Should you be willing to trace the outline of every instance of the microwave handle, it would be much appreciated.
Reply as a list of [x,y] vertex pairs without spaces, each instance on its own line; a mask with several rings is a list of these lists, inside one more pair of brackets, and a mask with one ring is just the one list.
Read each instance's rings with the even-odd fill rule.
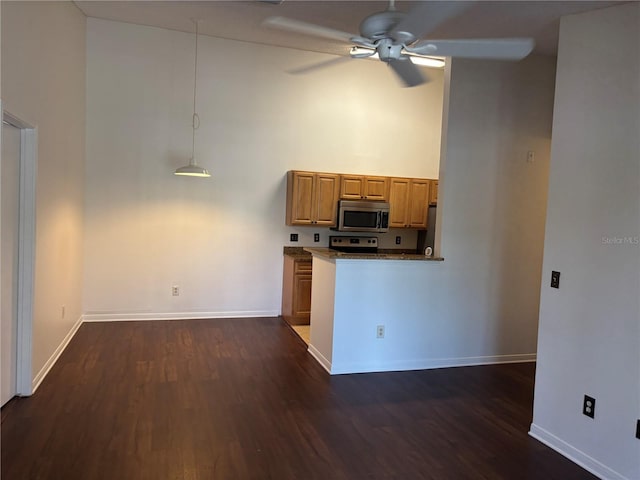
[[376,228],[379,229],[381,228],[382,220],[382,213],[383,212],[379,211],[377,213],[377,223]]

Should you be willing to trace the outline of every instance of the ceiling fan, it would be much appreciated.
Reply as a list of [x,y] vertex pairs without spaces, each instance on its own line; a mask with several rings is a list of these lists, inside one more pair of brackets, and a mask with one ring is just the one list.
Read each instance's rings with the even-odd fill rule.
[[519,60],[527,56],[534,48],[534,40],[530,38],[464,39],[434,40],[430,39],[418,40],[446,20],[456,16],[469,7],[468,2],[451,1],[447,2],[420,2],[409,12],[396,11],[394,0],[390,0],[388,8],[384,11],[367,16],[360,24],[360,36],[326,27],[288,18],[277,16],[268,18],[262,23],[268,27],[345,42],[352,45],[350,58],[365,58],[375,56],[389,65],[408,88],[428,82],[421,72],[410,58],[428,56],[495,59],[502,60]]

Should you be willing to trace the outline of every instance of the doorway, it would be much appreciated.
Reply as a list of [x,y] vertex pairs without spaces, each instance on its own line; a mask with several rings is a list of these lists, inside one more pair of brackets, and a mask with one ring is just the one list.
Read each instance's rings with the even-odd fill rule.
[[3,121],[2,132],[2,149],[0,178],[1,182],[0,189],[1,222],[0,229],[1,239],[0,243],[1,287],[1,324],[0,328],[1,348],[1,372],[0,405],[4,405],[17,394],[17,326],[19,235],[19,200],[21,145],[21,134],[20,129],[8,123]]
[[2,151],[0,170],[0,322],[0,401],[2,406],[16,395],[29,396],[33,393],[32,376],[32,330],[35,253],[35,204],[37,149],[37,130],[27,123],[3,110],[2,137]]

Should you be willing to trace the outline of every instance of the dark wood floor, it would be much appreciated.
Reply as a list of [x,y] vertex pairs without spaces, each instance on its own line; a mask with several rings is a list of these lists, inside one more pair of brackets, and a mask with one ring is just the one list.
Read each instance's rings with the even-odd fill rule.
[[110,480],[299,479],[401,479],[537,479],[552,480],[592,479],[596,478],[528,436],[532,407],[534,364],[523,364],[330,377],[307,353],[305,344],[279,319],[236,319],[84,324],[34,396],[11,401],[2,411],[1,438],[1,480],[54,479]]

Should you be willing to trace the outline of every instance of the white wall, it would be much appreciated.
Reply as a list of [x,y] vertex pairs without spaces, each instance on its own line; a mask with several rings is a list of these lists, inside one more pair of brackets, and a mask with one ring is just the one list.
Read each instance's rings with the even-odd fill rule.
[[[564,18],[561,23],[549,193],[540,313],[539,349],[532,434],[587,467],[602,478],[640,480],[640,441],[635,438],[635,424],[640,415],[640,130],[640,5],[635,3]],[[593,420],[581,414],[584,393],[596,398],[596,412]],[[550,289],[548,283],[552,269],[561,272],[560,289]]]
[[313,280],[311,302],[311,322],[309,348],[308,350],[328,372],[332,372],[335,320],[336,288],[336,262],[314,255],[313,260]]
[[[2,97],[3,109],[38,128],[38,162],[35,287],[33,322],[33,372],[36,383],[50,366],[61,345],[77,325],[82,315],[83,203],[85,128],[85,17],[71,2],[2,2]],[[65,316],[61,314],[65,304]]]
[[[531,351],[528,342],[516,337],[499,345],[486,343],[485,335],[468,335],[467,331],[474,331],[478,318],[459,319],[446,314],[460,298],[451,294],[449,285],[440,283],[441,278],[447,274],[446,262],[394,260],[328,260],[314,256],[314,279],[312,301],[310,353],[332,374],[406,370],[506,362],[530,361],[535,359],[535,351]],[[376,328],[381,325],[385,327],[384,339],[376,339]]]
[[[213,172],[211,180],[175,178],[171,171],[189,159],[193,36],[161,29],[88,19],[87,177],[85,263],[85,310],[89,319],[254,315],[272,315],[280,312],[282,251],[291,231],[303,233],[302,243],[311,244],[312,232],[321,231],[324,245],[327,230],[284,227],[285,171],[292,169],[431,177],[438,176],[443,89],[442,73],[434,72],[431,85],[414,89],[399,88],[394,77],[379,62],[356,62],[302,77],[287,75],[286,69],[327,59],[325,55],[202,37],[198,102],[202,125],[197,138],[197,160]],[[457,61],[452,66],[444,181],[441,195],[443,264],[438,272],[437,286],[425,286],[433,295],[428,315],[445,326],[438,357],[488,358],[535,354],[554,77],[554,58],[532,57],[520,63]],[[536,162],[525,163],[528,150],[536,151]],[[172,284],[181,285],[181,296],[171,297]]]
[[[543,246],[555,69],[555,58],[533,55],[518,63],[454,60],[449,73],[450,83],[447,93],[448,106],[439,197],[440,253],[445,259],[431,285],[425,285],[424,289],[434,292],[428,315],[443,323],[448,351],[438,355],[478,357],[496,355],[535,354],[537,329],[540,276]],[[526,163],[527,151],[535,151],[535,162]]]
[[[204,37],[199,42],[198,111],[202,122],[196,138],[196,159],[214,174],[210,179],[178,178],[171,173],[190,157],[194,35],[167,30],[88,18],[88,67],[85,286],[84,304],[88,319],[252,315],[277,315],[280,310],[282,279],[282,249],[294,231],[302,235],[300,245],[312,245],[314,232],[321,233],[321,245],[327,245],[329,229],[285,227],[285,173],[291,169],[423,177],[438,177],[443,87],[443,71],[428,70],[434,81],[415,89],[403,89],[383,64],[364,59],[302,76],[287,75],[286,70],[332,58],[327,55]],[[402,247],[415,247],[415,233],[396,231],[404,237]],[[171,297],[171,285],[181,286],[181,296]],[[395,232],[386,235],[393,240]]]

